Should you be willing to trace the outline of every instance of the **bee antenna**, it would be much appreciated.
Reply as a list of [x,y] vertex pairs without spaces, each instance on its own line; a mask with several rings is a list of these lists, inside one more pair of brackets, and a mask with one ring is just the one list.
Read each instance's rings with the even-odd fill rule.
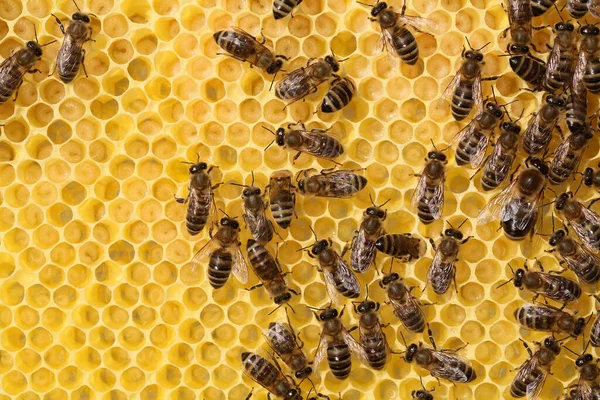
[[496,289],[498,289],[506,285],[514,280],[514,277],[505,282],[497,286]]
[[494,86],[491,86],[492,95],[494,99],[494,101],[497,105],[498,102],[495,94]]
[[[285,303],[286,307],[290,308],[294,314],[296,313],[294,309],[289,303]],[[287,315],[287,309],[288,308],[284,309],[286,312]]]
[[563,346],[564,348],[565,349],[572,353],[573,354],[577,356],[579,356],[581,355],[577,353],[572,350],[566,346]]
[[446,221],[446,222],[450,227],[454,229],[454,227],[451,223],[450,221]]
[[373,7],[373,5],[372,5],[358,1],[357,2],[358,4],[368,7]]
[[251,171],[251,178],[252,176],[251,186],[254,186],[255,178],[254,173],[255,172]]
[[581,187],[583,182],[583,175],[582,178],[580,181],[579,185],[577,187],[576,191],[574,192],[574,196],[575,196]]
[[275,142],[275,138],[274,140],[270,142],[268,146],[264,148],[266,149],[262,150],[265,151]]
[[403,342],[405,346],[405,348],[408,348],[408,346],[404,336],[402,332],[403,331],[399,331],[400,334]]
[[421,376],[419,376],[420,381],[421,385],[424,390],[427,390],[424,384]]
[[437,148],[434,142],[433,143],[433,139],[430,139],[431,142],[434,149],[437,151]]
[[280,308],[281,308],[283,304],[281,304],[275,308],[270,312],[267,314],[269,315],[273,314],[275,312]]
[[516,123],[520,121],[524,113],[524,108],[523,108],[520,115],[519,114],[519,118],[514,122]]
[[491,42],[487,42],[487,43],[475,51],[480,51],[484,49],[486,47],[491,44]]
[[513,275],[514,277],[515,272],[513,268],[509,262],[508,265],[508,266],[511,271],[511,272]]
[[561,13],[556,4],[555,2],[553,5],[556,10],[558,15],[563,22],[564,20],[562,16]]
[[273,134],[275,137],[276,133],[276,132],[269,128],[263,125],[262,124],[262,128]]
[[314,246],[314,242],[313,244],[311,244],[307,246],[301,248],[295,251],[298,252],[314,247],[312,246]]
[[228,184],[235,186],[244,187],[246,187],[247,189],[248,185],[236,183],[237,182],[232,182]]
[[461,227],[467,222],[468,218],[465,218],[463,221],[456,229],[460,230]]
[[473,47],[471,45],[469,40],[467,36],[465,36],[466,41],[471,50],[473,50]]
[[308,226],[311,231],[313,234],[315,238],[315,242],[319,241],[318,240],[316,233],[312,227],[313,226],[308,225],[310,226]]
[[219,212],[220,210],[227,218],[231,218],[223,209],[219,208]]
[[81,10],[77,4],[75,0],[73,0],[73,2],[78,11],[81,12]]
[[35,23],[32,23],[34,31],[34,35],[36,43],[40,44],[39,43],[38,38],[37,31]]
[[369,287],[368,282],[367,284],[365,284],[366,291],[365,302],[368,298],[369,294]]
[[[51,41],[46,43],[42,45],[40,45],[40,47],[44,47],[54,43],[58,41],[57,40],[53,40]],[[36,40],[37,42],[37,39]]]
[[377,207],[375,203],[371,194],[369,192],[369,198],[371,202],[374,207]]

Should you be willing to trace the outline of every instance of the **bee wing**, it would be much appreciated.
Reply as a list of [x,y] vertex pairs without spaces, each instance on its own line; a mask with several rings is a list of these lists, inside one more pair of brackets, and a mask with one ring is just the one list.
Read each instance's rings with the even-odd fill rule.
[[351,351],[355,354],[363,361],[367,361],[367,356],[366,352],[360,343],[354,339],[344,326],[342,333],[344,341],[348,346]]
[[449,380],[453,382],[467,382],[469,377],[466,376],[463,371],[458,368],[452,367],[457,361],[471,365],[470,361],[454,352],[446,351],[431,350],[434,357],[438,359],[439,363],[436,363],[437,366],[430,370],[432,376]]
[[577,397],[578,399],[583,400],[592,400],[593,398],[593,391],[592,387],[588,381],[584,379],[580,379],[577,385],[577,393],[579,397]]
[[390,298],[390,302],[392,305],[396,316],[403,321],[413,316],[414,314],[413,310],[417,308],[422,315],[423,313],[420,301],[413,296],[409,293],[406,298],[406,304],[401,304],[396,300]]
[[333,275],[326,269],[322,269],[323,276],[328,294],[332,302],[336,305],[342,305],[343,303],[342,297],[338,291],[337,291],[335,283],[333,279]]
[[478,215],[478,225],[485,224],[493,220],[499,220],[504,217],[503,209],[505,204],[514,196],[514,192],[517,187],[517,180],[515,179],[501,192],[492,198],[490,202],[486,206]]
[[563,159],[565,156],[569,151],[569,142],[565,140],[560,144],[559,145],[556,150],[552,161],[551,166],[554,166],[556,162]]
[[583,79],[585,71],[587,64],[587,58],[584,52],[580,52],[577,61],[571,81],[571,87],[573,92],[579,95],[585,95],[585,88],[583,84]]
[[[519,368],[519,370],[515,377],[514,377],[512,382],[522,382],[528,379],[532,371],[536,370],[539,362],[539,352],[536,352],[532,357],[524,362]],[[531,383],[526,389],[529,398],[530,388],[533,387]]]
[[238,244],[231,246],[231,250],[233,257],[233,261],[232,272],[239,282],[245,285],[248,281],[248,265],[239,245]]
[[478,143],[475,153],[470,157],[470,164],[472,168],[479,168],[483,161],[485,157],[487,150],[489,142],[489,136],[485,135]]
[[592,16],[593,16],[596,18],[600,18],[600,3],[597,1],[593,1],[593,0],[588,3],[588,10]]
[[325,335],[322,331],[318,347],[317,348],[313,361],[313,371],[317,372],[319,364],[323,361],[327,352],[327,340]]
[[419,31],[424,31],[429,33],[436,32],[438,28],[438,24],[434,21],[430,19],[422,17],[409,15],[402,15],[398,12],[398,21],[402,23],[406,24],[415,28]]
[[280,87],[286,88],[302,86],[309,84],[309,78],[307,70],[310,66],[308,67],[301,67],[291,72],[283,77],[283,79],[278,82],[277,85],[278,91]]
[[431,265],[429,269],[427,278],[429,282],[435,281],[439,282],[439,286],[449,287],[450,283],[451,283],[455,273],[454,262],[450,263],[446,263],[442,264],[443,257],[442,252],[439,249],[437,250]]
[[245,36],[249,39],[253,40],[255,42],[260,43],[254,36],[250,34],[246,31],[239,27],[235,26],[231,26],[230,29],[240,34]]
[[555,39],[550,55],[549,55],[546,67],[545,76],[546,79],[550,79],[558,70],[562,70],[559,68],[560,64],[561,47]]
[[537,375],[535,379],[530,383],[527,386],[526,392],[528,400],[534,400],[538,399],[539,395],[543,388],[546,379],[548,374],[547,370],[543,370],[539,375]]
[[[589,228],[584,227],[582,224],[571,221],[569,221],[571,225],[574,229],[581,240],[582,244],[590,251],[597,254],[600,249],[600,244],[594,244],[589,241]],[[582,220],[587,221],[593,226],[600,226],[600,217],[595,213],[588,208],[582,205],[582,210],[583,216]]]
[[[363,273],[369,269],[371,263],[368,264],[360,262],[363,258],[371,260],[376,251],[375,245],[375,241],[369,240],[366,236],[364,229],[361,228],[353,238],[351,244],[351,268],[358,272]],[[383,229],[381,229],[380,237],[383,233]]]
[[460,70],[458,71],[457,71],[455,75],[442,94],[441,98],[447,102],[451,104],[453,95],[454,95],[454,91],[456,87],[459,83],[461,78],[461,74]]
[[459,143],[467,138],[471,136],[477,127],[478,122],[478,118],[475,118],[455,135],[450,142],[449,145],[454,146],[454,145]]
[[196,253],[192,259],[190,266],[190,271],[194,272],[199,265],[205,263],[212,253],[216,250],[221,247],[221,243],[216,236],[211,239]]
[[474,105],[473,109],[476,113],[476,115],[480,115],[483,110],[483,100],[482,89],[481,72],[480,70],[474,80],[473,87],[473,97]]
[[[439,219],[442,213],[444,196],[444,190],[445,172],[441,179],[441,183],[436,186],[428,204],[430,212],[435,219]],[[420,178],[411,200],[411,209],[416,212],[420,199],[424,194],[427,189],[426,178],[423,174]]]
[[277,351],[276,346],[277,344],[284,343],[290,335],[289,326],[285,323],[277,322],[270,326],[267,330],[263,335],[265,338],[267,343],[274,353],[281,357],[281,354]]

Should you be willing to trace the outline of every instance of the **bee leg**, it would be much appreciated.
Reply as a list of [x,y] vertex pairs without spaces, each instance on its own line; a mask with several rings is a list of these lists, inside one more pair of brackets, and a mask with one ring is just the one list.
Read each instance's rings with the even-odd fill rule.
[[51,73],[48,74],[48,77],[52,76],[56,70],[56,64],[54,64],[54,67]]
[[178,203],[183,204],[187,203],[187,202],[189,198],[189,196],[188,196],[184,198],[180,198],[175,195],[174,194],[174,198]]
[[16,101],[18,97],[19,91],[20,88],[23,82],[23,80],[21,80],[21,81],[17,87],[15,91],[15,95],[13,99],[13,101]]
[[435,243],[433,239],[431,238],[429,238],[429,241],[434,251],[437,251],[437,248]]
[[474,238],[474,236],[469,236],[463,240],[460,244],[463,245],[467,243],[470,239]]
[[252,397],[254,388],[252,388],[250,392],[245,399],[246,400],[248,400]]
[[245,288],[246,291],[252,291],[256,289],[260,288],[264,285],[261,283],[256,285],[255,285],[249,288]]
[[[469,180],[471,180],[481,171],[483,167],[481,167],[477,169],[474,174],[470,176]],[[485,165],[485,162],[484,163]]]
[[36,68],[37,69],[32,69],[27,72],[29,73],[41,73],[42,71]]
[[351,327],[349,330],[348,328],[348,333],[350,333],[358,328],[358,326],[355,326]]
[[341,255],[342,259],[346,253],[347,253],[350,248],[349,244],[347,242],[342,250]]
[[561,130],[560,126],[556,125],[555,128],[558,132],[562,140],[563,139],[564,141],[564,135],[562,129]]
[[295,164],[296,160],[301,156],[302,152],[298,151],[300,152],[297,152],[292,161],[292,164]]
[[266,37],[265,37],[263,32],[263,28],[261,26],[260,36],[261,34],[262,39],[260,43],[264,45],[266,42]]
[[491,76],[489,77],[481,78],[482,81],[489,81],[496,80],[500,78],[500,76]]
[[81,65],[84,73],[87,79],[88,75],[87,70],[86,70],[84,62],[85,60],[85,56],[86,52],[84,48],[82,51],[82,56]]
[[429,323],[427,323],[427,328],[429,339],[431,344],[435,351],[437,348],[433,337],[433,333],[430,327]]
[[59,26],[61,31],[65,36],[65,33],[66,35],[64,26],[60,20],[56,15],[51,13],[51,16],[53,16]]
[[594,204],[599,201],[600,201],[600,198],[595,198],[597,199],[594,199],[591,201],[587,207],[588,209],[592,209],[591,208],[593,205]]

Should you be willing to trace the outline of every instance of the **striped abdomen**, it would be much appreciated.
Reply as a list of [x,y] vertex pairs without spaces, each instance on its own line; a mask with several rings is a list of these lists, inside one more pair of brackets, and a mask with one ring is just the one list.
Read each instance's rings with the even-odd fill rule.
[[566,112],[566,124],[569,129],[572,133],[576,133],[582,130],[586,125],[587,113],[588,109],[587,102],[587,98],[585,95],[579,96],[571,94],[567,97]]
[[[552,137],[552,125],[548,126],[544,126],[542,121],[536,126],[532,123],[525,132],[523,139],[523,147],[527,154],[531,155],[535,155],[543,151],[548,145]],[[534,118],[541,118],[539,114]]]
[[325,113],[330,113],[338,111],[350,103],[353,97],[355,90],[355,86],[351,79],[347,78],[342,78],[333,84],[325,95],[321,107],[321,111]]
[[584,17],[588,11],[588,5],[586,0],[567,0],[566,8],[570,16],[575,19],[579,19]]
[[[56,69],[60,79],[65,83],[71,82],[76,76],[80,68],[83,58],[83,43],[87,40],[87,36],[80,39],[74,38],[71,32],[79,27],[74,26],[74,24],[80,24],[87,25],[80,21],[71,21],[64,40],[57,55],[56,64]],[[82,27],[81,29],[87,30],[87,27]]]
[[465,165],[471,163],[471,158],[478,152],[478,148],[482,140],[488,140],[487,136],[481,131],[479,129],[475,129],[470,136],[468,136],[463,140],[459,141],[457,146],[457,150],[455,156],[457,165]]
[[401,258],[412,259],[421,257],[425,251],[425,246],[421,239],[411,237],[405,234],[386,234],[378,238],[375,244],[375,246],[380,252],[396,258]]
[[418,45],[415,37],[406,27],[402,26],[400,27],[395,27],[391,33],[390,31],[392,45],[400,58],[403,62],[409,65],[415,65],[419,56]]
[[254,44],[252,38],[237,31],[229,30],[223,30],[215,33],[213,36],[218,46],[229,53],[236,58],[242,60],[246,60],[254,54],[255,50]]
[[[596,253],[600,248],[600,226],[596,224],[590,219],[586,219],[580,222],[582,229],[582,233],[578,233],[585,244],[589,248],[593,248]],[[582,237],[580,236],[585,235]]]
[[512,69],[520,78],[533,85],[537,85],[543,77],[545,72],[546,66],[539,61],[527,55],[517,55],[510,57],[509,62]]
[[14,57],[17,57],[20,53],[16,52],[9,61],[5,60],[4,64],[0,70],[0,76],[3,78],[0,81],[0,104],[8,101],[19,87],[27,70],[24,68],[19,66]]
[[[493,171],[487,162],[483,171],[481,182],[483,189],[487,191],[492,190],[496,188],[505,180],[509,173],[511,168],[507,168],[505,171],[501,170]],[[512,166],[514,159],[514,155],[501,155],[498,157],[499,161],[498,164],[507,165]]]
[[218,289],[224,286],[230,275],[232,270],[233,258],[228,249],[224,248],[219,248],[210,255],[208,266],[208,276],[209,282],[213,288]]
[[332,279],[338,292],[345,297],[350,298],[355,298],[359,297],[360,293],[360,286],[355,286],[350,282],[348,282],[347,276],[341,273],[342,269],[335,267],[330,269]]
[[545,76],[545,85],[547,90],[552,91],[557,91],[566,87],[570,80],[573,72],[573,62],[574,56],[570,50],[565,50],[563,49],[561,53],[559,61],[553,70],[547,69]]
[[446,263],[443,262],[438,265],[432,265],[428,275],[429,280],[435,293],[441,295],[446,293],[450,286],[454,278],[456,271],[454,262],[450,262]]
[[600,266],[597,262],[595,257],[582,251],[576,259],[576,261],[570,262],[566,264],[569,269],[575,273],[579,280],[587,284],[592,285],[596,284],[600,279]]
[[281,275],[279,268],[274,258],[270,255],[265,247],[252,239],[248,239],[248,258],[255,273],[261,281],[269,281],[280,277]]
[[303,136],[303,144],[294,150],[302,151],[320,158],[330,159],[334,159],[340,156],[344,151],[342,144],[335,138],[324,133],[316,132],[311,132],[311,134]]
[[190,194],[186,217],[186,227],[190,235],[197,235],[202,231],[208,219],[213,197],[212,189],[202,190],[192,187],[190,187]]
[[275,221],[281,228],[286,229],[290,226],[294,213],[294,204],[293,197],[290,193],[290,196],[284,196],[287,198],[283,198],[281,195],[275,202],[272,198],[270,204],[270,208],[272,216]]
[[592,58],[587,62],[586,67],[583,78],[584,85],[587,90],[593,93],[597,93],[600,92],[600,58]]
[[381,331],[379,334],[365,335],[364,338],[361,334],[361,344],[366,354],[367,361],[370,367],[377,370],[381,369],[386,365],[387,358],[386,340]]
[[544,373],[540,368],[534,368],[530,370],[529,374],[522,379],[516,379],[512,382],[510,391],[512,396],[516,398],[524,397],[528,395],[528,386],[540,378]]
[[551,7],[555,4],[556,0],[532,0],[531,3],[532,13],[534,17],[540,16],[546,12]]
[[331,343],[328,343],[327,352],[327,358],[330,369],[333,375],[338,379],[345,379],[350,375],[351,369],[351,353],[347,344],[340,340],[336,340]]
[[536,312],[536,308],[530,307],[521,307],[514,311],[515,317],[520,324],[528,329],[542,331],[551,331],[555,325],[557,321],[564,313],[560,312],[551,313],[543,312]]
[[418,202],[417,209],[417,214],[420,220],[424,224],[429,224],[433,222],[436,218],[432,213],[430,207],[430,202],[433,198],[436,192],[436,186],[428,184],[425,188],[421,197]]
[[[537,207],[531,211],[531,203],[525,199],[517,198],[509,201],[505,206],[505,210],[508,209],[517,210],[513,217],[507,220],[501,221],[501,225],[505,234],[509,239],[517,241],[525,239],[527,235],[531,232],[535,225],[537,220],[538,211]],[[525,226],[521,228],[523,219],[527,219]]]
[[550,166],[548,175],[548,179],[550,183],[554,184],[558,184],[562,183],[568,179],[577,167],[581,158],[581,154],[569,150],[561,159],[554,158]]
[[272,9],[275,20],[283,18],[290,14],[294,8],[298,6],[303,0],[274,0]]
[[395,309],[394,314],[399,318],[407,330],[414,332],[424,332],[426,323],[425,320],[425,316],[423,312],[419,307],[415,306],[416,307],[412,307],[409,313],[405,308],[404,315],[400,315]]
[[451,103],[452,114],[457,121],[463,120],[465,118],[469,115],[474,105],[474,92],[473,94],[474,79],[469,79],[463,78],[458,83],[454,91]]

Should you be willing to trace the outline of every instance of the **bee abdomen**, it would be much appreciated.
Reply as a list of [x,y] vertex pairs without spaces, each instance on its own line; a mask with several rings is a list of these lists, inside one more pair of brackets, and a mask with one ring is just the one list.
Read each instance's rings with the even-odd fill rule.
[[584,85],[587,90],[593,93],[597,93],[600,92],[600,58],[595,58],[588,61],[585,72],[583,78]]
[[586,1],[574,0],[567,0],[566,7],[568,12],[571,17],[575,19],[579,19],[585,16],[588,11],[588,6]]
[[228,279],[231,273],[233,261],[232,254],[227,249],[221,248],[214,251],[210,256],[208,266],[208,276],[209,282],[213,288],[218,289],[224,286]]
[[321,111],[325,113],[330,113],[338,111],[350,103],[353,97],[355,90],[355,84],[348,78],[343,78],[330,87],[323,100],[321,107]]
[[457,121],[462,120],[468,116],[472,109],[474,105],[473,94],[473,89],[472,82],[468,81],[464,82],[459,82],[454,92],[452,99],[451,106],[452,114]]
[[531,1],[531,5],[532,13],[534,17],[540,16],[546,12],[549,8],[553,6],[556,1],[557,0],[533,0],[535,1]]
[[271,363],[264,358],[254,353],[244,352],[241,356],[245,371],[263,385],[268,386],[277,380],[279,373]]
[[248,252],[249,260],[253,267],[255,274],[263,281],[267,281],[279,277],[280,273],[277,265],[275,261],[268,252],[268,251],[260,242],[249,239],[248,242]]
[[391,32],[392,41],[392,45],[403,62],[409,65],[414,65],[418,60],[419,54],[417,41],[412,33],[404,27],[400,27]]
[[588,108],[587,104],[587,100],[586,96],[581,96],[570,95],[568,98],[566,108],[566,122],[567,126],[572,133],[577,133],[585,128]]
[[538,83],[541,78],[542,78],[546,68],[546,66],[539,61],[532,58],[526,55],[518,55],[509,58],[509,63],[513,71],[522,79],[529,83],[534,85]]
[[332,277],[335,284],[336,289],[339,293],[345,297],[350,298],[355,298],[359,297],[360,293],[360,289],[358,290],[354,289],[351,285],[347,285],[345,276],[340,276],[336,269]]
[[594,284],[600,281],[600,266],[591,260],[588,260],[587,263],[582,263],[583,268],[580,270],[572,270],[578,277],[582,281],[587,284]]
[[333,375],[338,379],[343,379],[347,378],[350,374],[351,370],[351,354],[349,348],[346,344],[333,344],[328,346],[327,351],[327,357],[329,366]]
[[525,397],[528,393],[527,389],[530,384],[536,380],[537,380],[541,373],[537,368],[532,370],[526,378],[522,380],[514,380],[511,386],[511,395],[516,398]]
[[398,258],[405,258],[409,259],[422,257],[424,254],[426,249],[424,244],[421,239],[411,237],[405,234],[386,234],[378,238],[374,246],[381,252],[390,256]]
[[377,370],[381,369],[385,366],[387,359],[387,352],[385,343],[385,339],[384,339],[378,335],[370,340],[363,341],[363,347],[365,351],[366,355],[367,361],[370,367]]
[[553,161],[549,170],[548,177],[549,182],[553,184],[558,184],[562,183],[568,179],[574,171],[578,163],[578,157],[574,157],[572,153],[566,155],[565,160],[553,160]]
[[552,130],[550,129],[539,128],[535,131],[529,129],[524,138],[523,143],[523,147],[526,152],[530,155],[535,155],[539,153],[546,148],[550,141],[552,136]]
[[290,14],[290,12],[302,2],[302,0],[274,0],[272,9],[274,18],[276,20],[281,19],[285,17]]
[[485,139],[485,135],[475,129],[472,136],[465,139],[466,140],[459,141],[456,152],[455,157],[457,165],[465,165],[470,163],[472,156],[476,154],[479,145],[481,141]]
[[436,220],[431,211],[429,203],[432,197],[434,196],[435,188],[434,186],[427,186],[424,191],[423,196],[419,199],[417,207],[417,214],[420,220],[424,224],[429,224]]
[[270,206],[272,215],[275,221],[281,228],[286,229],[290,226],[294,212],[294,205],[293,201],[287,201],[285,202],[279,202],[275,203],[271,202]]
[[404,318],[397,314],[396,315],[401,321],[406,328],[411,331],[419,333],[424,331],[425,327],[425,317],[422,310],[418,307],[413,314],[408,317]]

